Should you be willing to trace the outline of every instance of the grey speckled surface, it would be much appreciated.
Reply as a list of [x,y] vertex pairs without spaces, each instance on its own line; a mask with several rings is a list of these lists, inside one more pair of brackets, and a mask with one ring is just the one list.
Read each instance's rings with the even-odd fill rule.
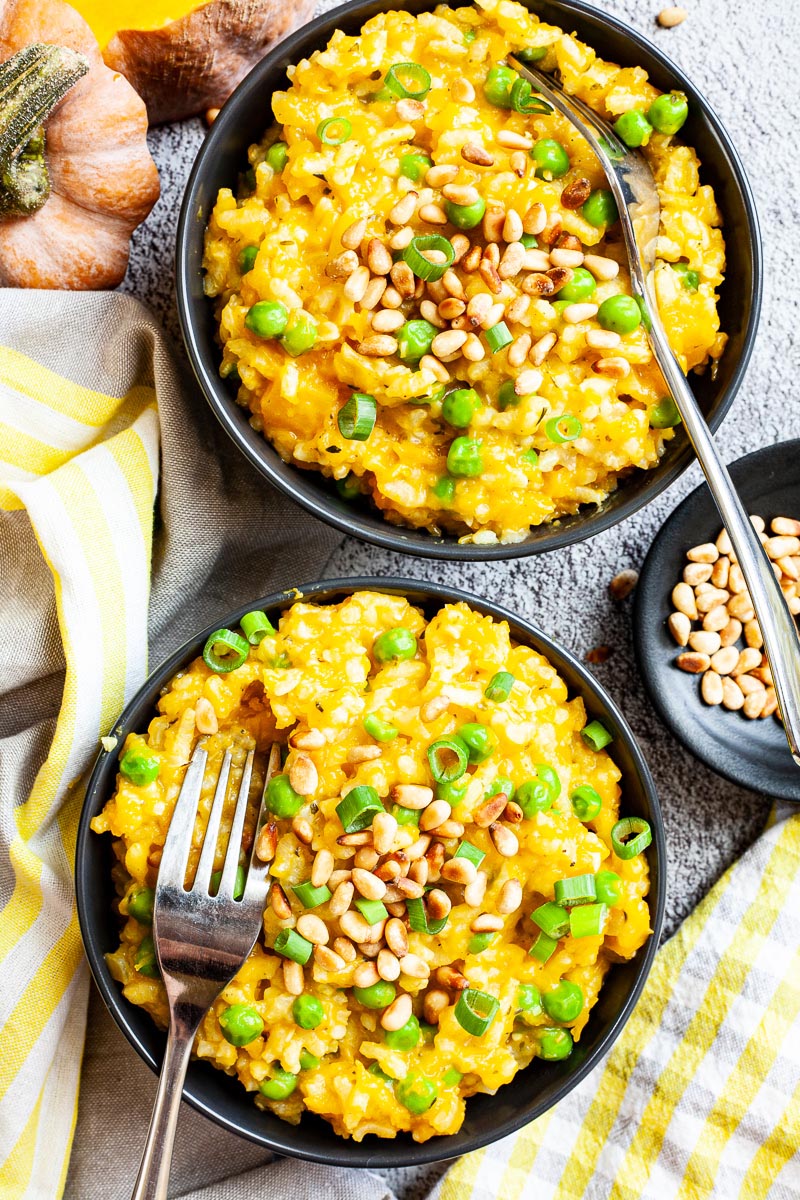
[[[700,471],[695,466],[676,484],[637,516],[586,543],[561,552],[506,564],[452,565],[397,555],[346,539],[330,561],[326,575],[397,574],[448,583],[500,601],[535,622],[581,657],[601,642],[613,647],[608,662],[592,669],[625,711],[651,766],[664,807],[669,853],[667,932],[673,931],[725,868],[756,837],[767,815],[770,800],[720,779],[685,752],[659,722],[645,696],[632,651],[630,601],[616,605],[608,598],[607,583],[623,567],[638,567],[660,525],[682,497],[700,481]],[[758,446],[800,435],[800,406],[796,395],[798,290],[783,282],[800,249],[796,205],[800,184],[797,155],[779,150],[796,101],[798,8],[794,0],[686,0],[690,18],[676,30],[659,30],[654,19],[661,4],[632,0],[605,0],[603,7],[647,34],[692,77],[727,126],[742,156],[755,191],[764,238],[766,283],[760,331],[748,378],[718,437],[728,461]],[[161,172],[163,195],[147,223],[136,235],[126,287],[154,308],[178,337],[172,296],[174,231],[183,184],[205,131],[199,121],[155,130],[150,145]],[[392,1172],[391,1183],[407,1198],[417,1195],[426,1175]]]

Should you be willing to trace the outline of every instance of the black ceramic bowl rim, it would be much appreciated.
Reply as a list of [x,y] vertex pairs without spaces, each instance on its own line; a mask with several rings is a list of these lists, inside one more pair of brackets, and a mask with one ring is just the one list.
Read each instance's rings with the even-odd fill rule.
[[[653,933],[631,962],[614,967],[603,988],[618,970],[633,976],[625,1002],[609,1023],[606,1033],[587,1057],[537,1065],[549,1073],[550,1083],[537,1103],[514,1107],[510,1116],[469,1137],[460,1132],[417,1144],[406,1135],[384,1140],[370,1135],[360,1143],[338,1137],[326,1123],[305,1113],[300,1126],[294,1127],[258,1109],[243,1088],[207,1063],[191,1061],[183,1097],[196,1109],[225,1128],[281,1154],[336,1166],[379,1167],[409,1166],[446,1160],[467,1153],[514,1132],[564,1098],[604,1057],[621,1032],[640,995],[656,952],[664,914],[666,887],[666,848],[662,816],[653,780],[634,735],[615,703],[572,654],[552,641],[535,626],[500,607],[457,590],[425,582],[395,578],[351,578],[324,581],[280,592],[236,609],[221,624],[235,626],[242,614],[256,606],[267,611],[287,609],[299,596],[321,603],[335,602],[360,589],[401,595],[430,609],[462,600],[478,611],[509,622],[513,638],[544,653],[568,683],[571,694],[582,694],[591,718],[601,718],[615,737],[615,761],[625,758],[630,762],[622,781],[633,779],[640,790],[639,806],[652,825],[653,841],[647,853],[651,876],[649,903]],[[145,1012],[125,1000],[105,963],[101,924],[110,915],[96,882],[105,880],[107,837],[91,832],[90,823],[113,790],[119,751],[100,753],[89,782],[78,832],[76,855],[76,890],[79,921],[86,954],[96,983],[113,1018],[134,1049],[155,1072],[161,1064],[144,1040],[164,1040]],[[150,677],[125,710],[113,730],[121,744],[129,731],[140,727],[153,711],[161,688],[187,662],[198,654],[210,633],[221,625],[217,621],[172,654]],[[219,1111],[197,1091],[204,1078],[216,1083],[228,1079],[237,1094],[225,1105],[235,1113]],[[486,1101],[490,1115],[500,1095],[514,1089],[520,1074],[495,1096],[477,1097],[468,1102],[467,1120],[471,1103]]]
[[[558,549],[600,533],[638,511],[671,485],[693,461],[692,451],[683,433],[668,462],[631,476],[646,474],[649,478],[623,499],[626,479],[600,508],[582,508],[577,515],[532,530],[527,541],[492,545],[460,544],[454,537],[436,538],[424,531],[389,524],[377,512],[341,501],[323,475],[285,463],[267,440],[252,429],[218,374],[218,355],[204,348],[205,337],[197,331],[212,320],[211,303],[197,291],[206,213],[205,184],[219,150],[236,130],[239,112],[256,99],[264,104],[264,79],[283,66],[296,62],[329,37],[337,26],[351,19],[398,7],[412,11],[432,10],[437,0],[355,0],[309,22],[283,41],[250,72],[226,103],[200,149],[185,190],[177,232],[176,255],[177,308],[185,346],[199,386],[222,427],[257,471],[288,497],[340,531],[388,549],[424,557],[451,560],[485,561],[515,558]],[[707,422],[714,431],[723,420],[742,382],[754,344],[762,295],[762,250],[754,199],[741,162],[728,135],[707,100],[656,46],[618,19],[601,12],[583,0],[534,0],[529,7],[547,11],[569,24],[573,17],[586,24],[602,27],[637,50],[650,71],[665,91],[674,86],[688,94],[692,108],[702,117],[717,145],[722,175],[744,211],[745,245],[728,246],[728,253],[749,256],[748,288],[737,290],[737,306],[743,298],[750,312],[739,355],[725,390],[713,398]],[[717,196],[724,213],[726,200]]]

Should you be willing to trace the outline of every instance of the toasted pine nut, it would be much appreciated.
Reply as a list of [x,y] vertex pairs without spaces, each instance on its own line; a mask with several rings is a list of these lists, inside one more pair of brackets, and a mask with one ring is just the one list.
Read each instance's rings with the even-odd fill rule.
[[424,856],[415,860],[410,864],[407,878],[412,881],[425,887],[428,881],[428,861]]
[[515,379],[514,388],[515,394],[522,396],[535,394],[538,390],[542,382],[542,372],[532,369],[527,369],[519,374]]
[[482,231],[485,240],[490,243],[498,243],[502,237],[502,232],[505,220],[505,209],[496,205],[490,205],[487,208],[482,221]]
[[479,339],[474,333],[470,333],[462,349],[462,356],[471,362],[480,362],[485,358],[486,354],[485,349]]
[[278,827],[275,821],[267,821],[259,832],[255,848],[256,857],[263,862],[270,862],[274,857],[276,852],[278,839]]
[[731,674],[737,665],[739,657],[739,652],[735,646],[729,646],[720,649],[710,657],[711,666],[719,675],[724,676]]
[[769,537],[763,545],[769,557],[774,560],[794,555],[800,554],[800,538],[795,536],[781,535]]
[[438,1024],[440,1015],[450,1004],[450,998],[448,993],[442,989],[434,988],[428,991],[425,995],[423,1003],[423,1012],[426,1022],[433,1025]]
[[464,890],[464,901],[471,907],[479,907],[483,900],[488,883],[488,878],[486,872],[478,870],[475,874],[474,878],[467,883]]
[[376,960],[380,950],[380,946],[375,942],[364,942],[358,944],[358,949],[365,959]]
[[426,172],[425,181],[428,186],[434,188],[442,188],[447,184],[452,182],[458,176],[458,167],[450,164],[441,164],[430,167]]
[[396,784],[392,790],[392,798],[395,802],[403,807],[417,809],[422,809],[426,807],[432,802],[434,795],[432,788],[425,785],[409,784]]
[[442,278],[442,284],[450,297],[463,300],[465,299],[465,294],[462,282],[456,273],[452,268],[447,270]]
[[309,729],[309,730],[291,735],[289,741],[291,746],[295,748],[304,750],[319,749],[323,747],[326,743],[325,735],[319,730]]
[[589,253],[584,255],[583,266],[589,270],[599,281],[608,281],[617,277],[619,273],[619,264],[612,259]]
[[760,629],[756,620],[750,620],[744,626],[744,634],[746,645],[760,650],[763,646],[763,639]]
[[584,260],[584,255],[582,251],[567,249],[556,248],[551,251],[549,255],[549,260],[551,265],[559,267],[573,268],[580,267]]
[[412,123],[422,118],[425,111],[425,106],[420,101],[410,98],[405,97],[397,101],[395,105],[395,111],[400,120]]
[[715,588],[711,585],[698,585],[695,592],[697,611],[702,614],[706,613],[718,605],[726,603],[730,598],[730,594],[727,590]]
[[437,968],[435,972],[435,977],[438,983],[443,987],[453,991],[463,991],[469,987],[469,983],[465,976],[451,964]]
[[426,722],[431,722],[446,712],[450,705],[450,700],[448,696],[442,693],[436,696],[432,697],[420,707],[420,719]]
[[382,276],[388,274],[392,265],[392,257],[387,248],[379,238],[371,238],[367,247],[367,263],[373,274]]
[[435,833],[437,837],[445,840],[453,838],[461,838],[466,830],[462,823],[449,818],[436,828]]
[[763,718],[770,716],[777,712],[778,707],[776,694],[773,688],[766,688],[766,699],[760,715]]
[[303,968],[301,964],[291,960],[285,960],[282,964],[283,983],[286,991],[291,995],[297,996],[301,995],[304,989],[304,977]]
[[721,640],[718,632],[700,630],[692,633],[689,638],[689,645],[693,650],[710,655],[714,655],[721,649]]
[[312,759],[304,753],[300,753],[294,758],[288,769],[289,782],[296,793],[301,796],[312,796],[317,789],[319,780],[317,769]]
[[412,999],[408,993],[401,993],[382,1013],[380,1023],[384,1030],[393,1031],[401,1029],[408,1021],[412,1014]]
[[447,916],[451,910],[451,901],[447,893],[440,889],[434,888],[428,893],[427,900],[427,908],[430,917],[435,920],[440,920]]
[[435,800],[423,811],[420,819],[419,826],[422,831],[429,831],[435,829],[450,817],[451,806],[445,800]]
[[446,322],[439,314],[436,304],[432,300],[426,299],[421,301],[420,306],[420,315],[431,324],[440,329],[444,329],[447,327]]
[[557,339],[556,334],[551,332],[546,334],[535,343],[532,347],[529,356],[531,362],[537,366],[542,364],[550,350],[555,346]]
[[529,137],[511,130],[501,129],[496,135],[496,140],[500,145],[510,149],[525,150],[531,149],[533,145],[533,140]]
[[518,212],[513,209],[509,209],[506,215],[502,230],[503,240],[509,243],[518,242],[523,235],[524,231],[522,218]]
[[371,926],[361,914],[352,910],[348,910],[340,916],[339,920],[342,931],[349,937],[358,944],[364,943],[379,942],[383,935],[383,929],[385,922],[381,921]]
[[345,960],[337,953],[328,946],[318,946],[314,947],[314,958],[316,963],[325,970],[337,972],[343,970],[346,965]]
[[199,697],[195,705],[195,724],[199,733],[206,735],[212,735],[218,732],[219,725],[216,713],[212,704],[206,697]]
[[672,613],[668,619],[668,627],[676,643],[680,646],[684,646],[688,643],[691,632],[691,623],[689,617],[684,613],[676,611]]
[[405,318],[401,312],[389,309],[382,309],[373,316],[371,324],[373,329],[377,332],[382,333],[391,333],[395,332],[403,326],[405,322]]
[[476,875],[476,869],[474,865],[470,860],[463,858],[452,858],[443,864],[441,871],[441,876],[445,879],[451,882],[464,884],[468,884],[474,880]]
[[368,267],[362,265],[357,268],[347,279],[343,287],[343,292],[345,297],[355,303],[360,302],[363,298],[370,280],[370,273]]
[[[691,586],[695,587],[700,584],[711,580],[714,567],[709,564],[701,563],[690,563],[684,568],[682,577],[684,581]],[[719,586],[714,583],[713,586]]]
[[589,320],[597,314],[598,310],[598,306],[591,303],[575,303],[567,306],[563,311],[562,315],[565,322],[569,324],[577,324],[583,321]]
[[478,915],[471,923],[470,927],[471,931],[476,933],[483,932],[496,932],[502,929],[504,925],[502,917],[485,912]]
[[337,838],[337,844],[346,847],[358,847],[372,844],[372,833],[371,828],[351,833],[343,834]]
[[684,652],[676,657],[676,665],[683,671],[694,674],[700,674],[708,670],[710,666],[710,655],[694,652]]
[[[470,250],[471,246],[469,238],[464,234],[459,233],[454,235],[450,240],[452,246],[455,253],[454,264],[459,263],[466,253]],[[450,269],[443,277],[443,283],[448,274],[456,274]],[[460,295],[462,293],[455,293]]]
[[497,269],[500,279],[510,279],[517,275],[523,268],[526,252],[522,243],[518,241],[513,241],[508,244]]
[[386,941],[389,947],[395,955],[401,958],[408,952],[408,937],[406,928],[402,920],[398,918],[391,918],[386,922],[385,931],[385,935]]
[[[514,323],[527,323],[527,319],[529,311],[530,303],[528,299],[525,295],[519,295],[511,302],[506,310],[506,316],[508,320]],[[526,350],[526,356],[532,340],[529,335],[522,335],[529,338]]]
[[345,249],[353,251],[357,250],[360,246],[366,232],[367,222],[366,218],[360,218],[351,224],[341,235],[341,244]]
[[346,937],[339,936],[334,939],[333,946],[334,951],[347,963],[351,963],[356,960],[357,954],[354,944]]
[[467,333],[462,330],[448,329],[434,337],[431,346],[432,353],[441,360],[448,361],[459,353],[467,339]]
[[731,593],[738,594],[746,591],[746,584],[740,567],[737,562],[732,562],[729,570],[728,589]]
[[591,184],[589,180],[585,178],[578,178],[568,185],[561,193],[561,204],[566,208],[572,210],[577,210],[584,204],[591,194]]
[[397,230],[389,239],[389,247],[393,250],[402,250],[406,248],[413,239],[414,231],[410,225],[406,225]]
[[331,851],[326,848],[322,848],[316,853],[311,870],[310,881],[314,887],[321,887],[327,884],[333,871],[334,865],[334,857]]
[[389,222],[398,226],[405,226],[414,214],[418,197],[418,193],[412,190],[406,193],[394,206],[390,211],[388,215]]
[[519,840],[512,830],[499,823],[495,823],[489,827],[489,832],[494,845],[498,852],[504,857],[512,857],[518,853],[519,849]]
[[[761,666],[762,655],[760,649],[749,647],[739,653],[738,660],[731,674],[738,676],[747,673]],[[735,647],[730,647],[730,649],[735,649]]]
[[378,982],[380,976],[376,964],[371,961],[366,961],[358,965],[353,972],[353,984],[358,987],[365,988],[369,987]]
[[523,269],[527,271],[543,272],[547,272],[551,266],[549,254],[534,248],[526,249]]
[[329,910],[332,917],[341,917],[350,907],[354,894],[354,884],[348,880],[339,884],[334,891],[331,899],[329,903]]
[[727,610],[730,616],[734,617],[743,622],[753,620],[755,615],[752,602],[748,593],[742,592],[731,597],[727,604]]
[[494,158],[485,148],[477,143],[471,142],[466,142],[461,149],[461,155],[464,160],[474,165],[491,166],[494,164]]
[[277,882],[273,882],[270,892],[270,903],[273,911],[276,917],[281,920],[285,920],[292,917],[292,910],[285,893],[282,887]]
[[705,543],[696,546],[687,551],[686,557],[690,562],[709,563],[715,563],[719,555],[719,551],[714,543]]
[[378,862],[380,857],[372,846],[365,846],[357,850],[353,859],[353,868],[357,868],[364,871],[371,872]]
[[657,17],[658,24],[665,28],[674,28],[683,22],[688,16],[687,12],[682,6],[669,6],[661,11]]
[[[424,885],[409,877],[401,877],[393,884],[392,893],[396,892],[401,899],[414,899],[421,898],[424,894]],[[389,889],[387,889],[387,897],[389,893]]]
[[355,867],[352,873],[352,882],[361,895],[370,900],[381,900],[386,893],[386,884],[378,878],[370,871]]
[[736,681],[744,695],[747,696],[756,691],[762,690],[766,690],[763,682],[750,674],[742,674],[735,677]]
[[498,273],[497,269],[490,260],[485,257],[481,261],[479,268],[479,273],[489,289],[494,295],[499,295],[503,289],[503,283]]
[[374,850],[380,855],[390,853],[398,827],[398,822],[392,814],[383,812],[376,815],[372,824]]
[[392,982],[398,978],[400,973],[399,963],[397,957],[388,948],[384,947],[379,950],[377,957],[377,970],[381,979]]
[[473,186],[463,184],[459,185],[452,182],[448,182],[442,188],[442,194],[446,199],[459,206],[467,206],[478,203],[481,198],[479,191]]
[[546,297],[555,293],[555,285],[548,275],[536,272],[530,275],[521,282],[521,289],[524,294],[539,297]]
[[707,705],[715,706],[721,704],[723,699],[723,684],[722,679],[714,670],[707,670],[703,675],[701,682],[701,694],[704,701]]
[[360,303],[362,310],[370,311],[377,307],[387,287],[387,281],[385,277],[381,276],[376,276],[371,279]]
[[502,815],[508,800],[507,795],[503,792],[498,792],[483,802],[472,814],[473,823],[480,828],[488,828]]
[[412,978],[425,980],[430,976],[430,968],[425,960],[415,954],[407,953],[400,961],[401,973],[405,974]]
[[592,366],[593,372],[616,379],[622,379],[627,377],[630,372],[630,364],[627,359],[620,357],[609,357],[595,362]]
[[508,349],[507,356],[508,364],[513,367],[521,366],[526,360],[532,341],[531,335],[527,334],[523,334],[515,340]]
[[637,572],[631,569],[625,569],[617,574],[611,581],[609,585],[609,589],[612,599],[620,601],[626,598],[630,595],[637,585],[639,576]]
[[524,150],[518,150],[510,155],[509,164],[513,172],[520,178],[524,177],[528,168],[529,160]]
[[453,83],[450,90],[454,100],[462,104],[470,104],[475,98],[475,90],[471,83],[466,79],[462,78],[458,78]]
[[498,896],[496,903],[497,912],[506,915],[514,912],[521,906],[523,895],[523,891],[521,883],[516,879],[509,879],[503,885]]
[[438,225],[446,225],[448,222],[448,217],[444,210],[438,204],[429,203],[421,206],[418,212],[418,216],[420,220],[427,224]]
[[702,626],[704,630],[720,632],[727,626],[730,618],[727,610],[724,604],[719,604],[707,612],[703,619]]
[[309,941],[316,945],[327,945],[329,938],[329,933],[324,921],[313,913],[304,913],[297,919],[297,931]]
[[746,695],[742,709],[744,715],[750,719],[755,719],[761,716],[767,700],[767,693],[765,689],[759,689]]
[[[382,756],[382,751],[380,746],[372,745],[358,745],[349,749],[347,753],[347,761],[351,763],[356,763],[374,760]],[[394,338],[389,340],[394,341]]]
[[403,301],[403,297],[396,287],[389,286],[385,290],[381,299],[381,303],[383,307],[393,310],[399,309]]
[[432,355],[423,355],[419,363],[419,367],[434,375],[438,382],[443,383],[449,382],[450,377],[449,373],[442,363]]
[[693,591],[691,587],[684,583],[678,583],[673,589],[671,596],[672,602],[677,611],[684,614],[691,620],[696,620],[698,617],[698,612]]
[[800,537],[800,520],[793,519],[782,517],[776,517],[771,521],[770,528],[772,533],[778,535],[783,535],[795,537]]
[[723,697],[722,703],[724,707],[732,711],[736,711],[742,708],[744,704],[744,696],[736,681],[728,676],[722,679]]
[[543,203],[537,202],[530,207],[523,216],[523,226],[524,232],[535,236],[542,232],[546,225],[547,221],[547,214]]

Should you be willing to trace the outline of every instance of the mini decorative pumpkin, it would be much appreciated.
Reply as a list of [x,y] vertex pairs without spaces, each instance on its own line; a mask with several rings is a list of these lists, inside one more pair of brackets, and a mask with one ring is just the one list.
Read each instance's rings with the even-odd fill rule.
[[179,119],[221,106],[236,86],[274,43],[312,16],[315,0],[210,0],[206,3],[190,0],[72,0],[97,35],[106,63],[126,76],[145,101],[151,124]]
[[106,67],[90,29],[75,10],[61,0],[5,0],[0,6],[0,156],[1,167],[0,210],[0,281],[1,285],[79,290],[115,287],[123,278],[127,265],[131,233],[148,214],[159,195],[158,173],[146,145],[147,120],[144,105],[125,78]]

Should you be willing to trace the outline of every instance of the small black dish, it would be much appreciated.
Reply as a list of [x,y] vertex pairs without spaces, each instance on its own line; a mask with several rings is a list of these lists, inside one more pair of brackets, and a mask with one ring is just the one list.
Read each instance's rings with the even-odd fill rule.
[[[635,594],[634,635],[636,657],[652,703],[667,726],[686,748],[714,771],[737,784],[785,800],[800,801],[800,770],[793,760],[781,726],[776,718],[749,720],[739,713],[707,705],[701,700],[699,679],[678,669],[673,663],[679,651],[666,625],[671,610],[670,595],[686,564],[685,552],[693,546],[715,540],[723,524],[706,483],[702,484],[679,505],[661,528],[646,557]],[[748,513],[761,515],[768,524],[776,516],[796,516],[800,510],[800,439],[771,445],[743,457],[728,468]]]
[[[303,470],[283,461],[271,444],[250,426],[247,412],[237,405],[233,390],[219,376],[220,349],[217,343],[213,305],[204,294],[202,265],[204,232],[219,189],[234,186],[251,145],[260,139],[269,123],[271,93],[287,86],[286,68],[326,45],[336,28],[352,36],[375,14],[397,7],[415,13],[436,8],[436,0],[355,0],[306,24],[280,44],[253,69],[228,100],[201,147],[185,190],[177,233],[176,260],[177,305],[186,350],[202,392],[225,431],[263,477],[317,517],[345,533],[392,550],[430,558],[482,561],[516,558],[560,548],[593,536],[638,511],[678,478],[694,457],[683,432],[670,441],[659,464],[649,471],[633,470],[601,506],[585,507],[576,514],[533,529],[523,542],[491,545],[460,544],[454,535],[435,538],[426,532],[389,524],[367,501],[347,502],[339,496],[332,481],[315,471]],[[691,375],[690,383],[712,430],[719,426],[739,389],[754,343],[762,293],[762,254],[755,203],[742,165],[726,131],[704,97],[663,53],[629,25],[580,0],[529,0],[529,7],[543,19],[576,34],[609,60],[646,69],[652,82],[663,91],[682,90],[689,97],[690,115],[684,129],[686,142],[696,148],[702,162],[702,179],[713,186],[723,216],[728,255],[725,281],[720,291],[719,317],[729,339],[716,374]]]
[[[446,1160],[479,1148],[517,1130],[564,1098],[601,1060],[621,1032],[641,992],[656,953],[665,905],[666,851],[662,815],[651,775],[628,724],[615,704],[577,660],[533,626],[501,608],[459,591],[417,581],[367,578],[327,581],[300,588],[301,595],[318,603],[337,603],[355,590],[364,589],[405,596],[431,616],[446,603],[464,601],[483,614],[508,621],[513,639],[546,655],[564,679],[572,695],[582,695],[590,718],[600,719],[615,737],[611,752],[621,771],[624,813],[645,817],[652,825],[653,841],[647,852],[651,881],[649,900],[652,936],[631,962],[612,967],[580,1042],[568,1061],[536,1062],[495,1094],[470,1098],[460,1132],[418,1144],[405,1134],[388,1141],[369,1135],[360,1143],[338,1137],[324,1120],[306,1113],[298,1126],[289,1125],[270,1113],[260,1111],[239,1083],[207,1062],[191,1061],[183,1097],[203,1114],[228,1129],[281,1154],[343,1167],[401,1167]],[[104,955],[118,946],[118,920],[113,908],[111,837],[95,835],[89,826],[115,788],[119,751],[101,752],[90,779],[79,828],[76,855],[76,893],[81,932],[92,973],[110,1013],[133,1047],[153,1070],[159,1070],[166,1038],[143,1010],[127,1002],[109,972]],[[130,731],[143,728],[154,714],[160,690],[176,672],[199,654],[209,634],[222,625],[235,627],[244,612],[261,607],[275,620],[299,595],[289,590],[247,604],[197,634],[153,673],[114,726],[120,746]]]

